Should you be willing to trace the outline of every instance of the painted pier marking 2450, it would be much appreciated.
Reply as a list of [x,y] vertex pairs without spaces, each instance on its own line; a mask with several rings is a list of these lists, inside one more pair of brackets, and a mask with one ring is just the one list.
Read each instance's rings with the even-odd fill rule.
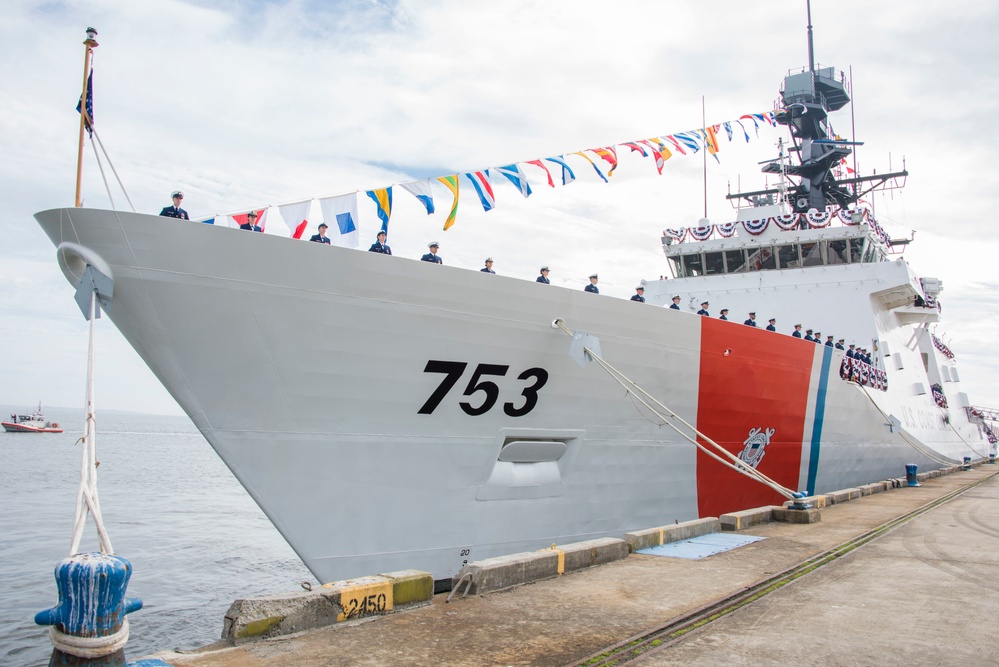
[[[482,378],[486,376],[505,376],[509,369],[509,365],[483,364],[476,365],[463,396],[470,396],[482,391],[485,395],[484,400],[475,407],[471,402],[463,401],[458,404],[464,412],[471,416],[481,415],[492,409],[499,399],[500,389],[496,383]],[[419,410],[417,414],[432,414],[461,377],[468,365],[467,362],[435,360],[428,360],[424,373],[441,373],[445,376],[439,385]],[[503,402],[503,409],[505,414],[511,417],[521,417],[532,411],[538,402],[538,394],[548,381],[548,372],[544,369],[536,367],[527,369],[518,375],[517,380],[525,380],[534,379],[533,383],[523,388],[521,394],[524,398],[523,404],[518,406],[511,402]]]

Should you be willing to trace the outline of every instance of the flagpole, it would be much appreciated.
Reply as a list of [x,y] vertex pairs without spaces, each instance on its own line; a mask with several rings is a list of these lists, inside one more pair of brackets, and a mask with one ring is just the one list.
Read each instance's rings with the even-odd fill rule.
[[86,46],[80,112],[80,119],[78,153],[78,162],[76,180],[75,207],[81,207],[82,165],[84,146],[84,131],[87,123],[92,121],[88,118],[87,105],[88,82],[93,48],[97,47],[99,43],[94,39],[98,33],[95,29],[88,27],[87,31],[87,39],[82,43]]

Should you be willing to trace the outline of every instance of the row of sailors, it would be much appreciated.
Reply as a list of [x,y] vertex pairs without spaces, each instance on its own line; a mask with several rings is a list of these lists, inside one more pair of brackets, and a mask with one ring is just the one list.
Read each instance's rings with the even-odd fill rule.
[[[861,348],[851,343],[848,349],[844,346],[845,339],[841,338],[834,343],[834,335],[828,335],[824,345],[845,352],[847,357],[856,359],[871,364],[872,360],[866,348]],[[802,324],[795,324],[791,336],[818,344],[822,344],[821,332],[808,329],[802,335]],[[701,302],[701,308],[697,311],[698,315],[709,317],[709,301]],[[756,327],[756,312],[749,312],[744,324],[749,326]],[[675,294],[672,298],[671,309],[680,310],[681,297]],[[766,327],[767,331],[776,332],[776,318],[770,318]],[[729,309],[725,308],[720,311],[719,320],[729,321],[728,315]]]
[[[179,207],[184,195],[179,191],[173,193],[174,206],[164,208],[160,216],[188,219],[187,212]],[[369,248],[370,252],[391,255],[391,248],[385,243],[387,235],[385,231],[378,231],[376,242]],[[801,333],[802,325],[797,323],[791,335],[804,340],[821,344],[821,333],[808,328],[803,338]],[[443,264],[442,258],[438,255],[439,243],[435,241],[428,244],[428,252],[421,257],[421,261],[439,264]],[[847,357],[871,363],[871,359],[866,350],[851,344],[846,352]],[[325,235],[329,225],[320,222],[317,233],[310,238],[311,242],[331,244],[331,239]],[[256,213],[252,211],[248,214],[247,223],[240,226],[241,230],[262,231],[256,224]],[[598,282],[600,277],[595,273],[589,276],[589,284],[583,289],[590,293],[599,294]],[[536,282],[550,285],[549,266],[542,266]],[[645,303],[644,286],[640,285],[635,288],[636,294],[631,297],[631,301]],[[845,350],[842,338],[834,344],[833,340],[834,336],[828,335],[825,345],[840,350]],[[491,257],[486,259],[481,272],[496,274],[492,267],[494,262]],[[743,324],[756,327],[756,312],[751,312]],[[707,309],[710,304],[706,300],[696,314],[703,316],[711,316]],[[680,310],[681,296],[675,295],[672,299],[671,309]],[[766,330],[776,332],[776,318],[770,318]],[[719,319],[728,322],[728,309],[722,309]]]

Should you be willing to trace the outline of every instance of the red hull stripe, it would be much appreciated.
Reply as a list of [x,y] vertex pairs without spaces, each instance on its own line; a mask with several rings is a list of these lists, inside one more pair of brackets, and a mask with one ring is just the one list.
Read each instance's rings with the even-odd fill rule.
[[[757,469],[786,487],[796,490],[799,480],[810,378],[815,356],[815,347],[767,331],[704,317],[701,323],[701,343],[697,427],[729,452],[757,462]],[[718,516],[723,513],[784,502],[784,498],[766,486],[726,467],[698,450],[696,463],[699,516]]]

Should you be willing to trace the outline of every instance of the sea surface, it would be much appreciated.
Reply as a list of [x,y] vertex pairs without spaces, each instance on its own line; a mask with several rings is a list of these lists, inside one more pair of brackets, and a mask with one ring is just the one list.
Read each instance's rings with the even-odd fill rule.
[[[301,590],[301,582],[315,579],[187,418],[97,410],[98,490],[103,516],[115,553],[128,559],[134,568],[127,595],[143,599],[144,608],[129,615],[130,635],[125,654],[130,661],[163,649],[191,649],[219,639],[226,610],[239,597]],[[64,434],[0,434],[0,665],[47,665],[51,651],[47,628],[33,624],[34,614],[58,603],[53,567],[69,553],[80,470],[83,411],[45,409],[46,417],[64,427]],[[97,551],[98,541],[90,519],[81,551]],[[0,415],[5,421],[13,411],[32,412],[27,406],[0,406]]]

